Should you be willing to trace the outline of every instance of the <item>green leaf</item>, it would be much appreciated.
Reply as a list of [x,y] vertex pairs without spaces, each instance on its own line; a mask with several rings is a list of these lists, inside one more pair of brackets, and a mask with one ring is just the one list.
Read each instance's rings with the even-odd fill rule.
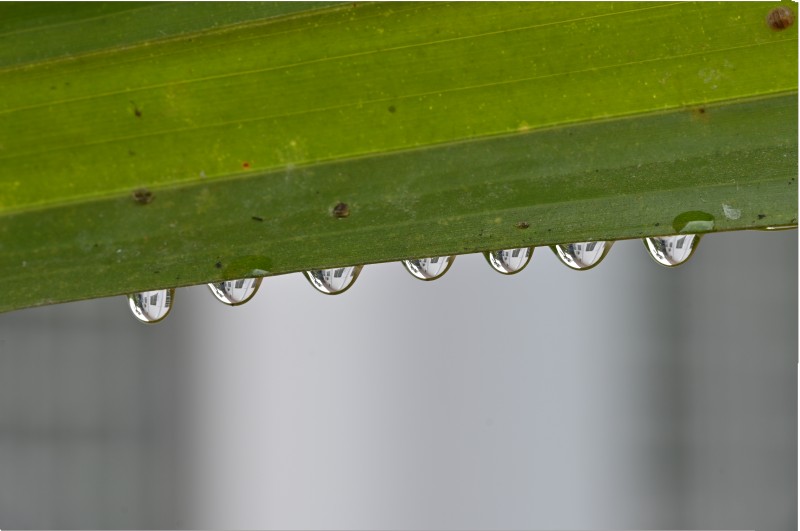
[[[232,14],[227,4],[205,4],[200,12],[185,4],[85,6],[74,17],[60,10],[36,22],[45,7],[25,7],[22,16],[6,16],[0,39],[28,36],[0,58],[0,310],[241,277],[407,258],[599,239],[619,239],[674,233],[676,217],[698,211],[714,219],[709,232],[797,224],[797,25],[776,32],[765,21],[776,4],[576,3],[350,4],[282,13],[283,6],[252,4]],[[334,217],[334,206],[346,202],[350,216]],[[110,19],[130,32],[103,32]],[[65,38],[48,43],[51,31]],[[14,15],[21,5],[3,7]]]

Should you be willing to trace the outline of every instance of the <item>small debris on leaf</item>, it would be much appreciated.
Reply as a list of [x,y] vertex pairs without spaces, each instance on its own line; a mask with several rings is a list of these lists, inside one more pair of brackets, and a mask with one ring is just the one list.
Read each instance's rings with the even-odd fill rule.
[[767,25],[772,29],[776,31],[780,31],[789,27],[794,23],[795,15],[790,9],[784,6],[780,6],[771,10],[767,16],[766,21]]
[[151,203],[155,199],[155,195],[150,191],[146,189],[142,188],[143,189],[138,189],[133,192],[132,196],[135,202],[141,205],[145,205]]
[[350,213],[349,206],[345,203],[340,202],[333,207],[332,211],[332,215],[337,218],[344,218],[348,217]]

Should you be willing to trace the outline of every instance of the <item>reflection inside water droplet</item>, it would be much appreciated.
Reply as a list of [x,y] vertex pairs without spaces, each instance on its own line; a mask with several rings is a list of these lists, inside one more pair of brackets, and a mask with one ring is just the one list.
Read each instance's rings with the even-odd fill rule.
[[304,273],[309,282],[319,291],[325,294],[336,295],[344,292],[352,286],[359,274],[363,266],[362,265],[328,269],[308,271]]
[[533,251],[533,247],[523,248],[507,249],[496,251],[484,252],[484,256],[493,269],[503,274],[509,275],[519,272],[527,266],[532,256]]
[[262,282],[262,278],[245,278],[231,280],[215,283],[209,283],[208,286],[212,293],[218,300],[227,305],[234,306],[240,305],[249,301],[255,294]]
[[170,311],[175,291],[173,288],[168,289],[149,291],[128,295],[130,309],[134,316],[140,321],[144,323],[153,323],[158,322],[164,319]]
[[447,272],[455,259],[455,256],[443,256],[439,257],[434,257],[418,259],[405,260],[402,262],[406,269],[416,278],[427,281],[439,278]]
[[607,254],[614,242],[598,241],[592,242],[582,242],[567,244],[559,244],[551,247],[552,249],[562,262],[569,267],[576,270],[587,270],[592,268],[599,264]]
[[658,237],[649,237],[642,240],[652,258],[661,265],[668,267],[673,267],[686,262],[693,254],[700,240],[700,235],[687,234],[687,235],[662,236]]

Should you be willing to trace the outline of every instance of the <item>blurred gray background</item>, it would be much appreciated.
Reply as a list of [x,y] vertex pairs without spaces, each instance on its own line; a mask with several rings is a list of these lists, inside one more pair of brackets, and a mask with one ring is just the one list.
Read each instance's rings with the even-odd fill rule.
[[203,286],[178,290],[172,314],[162,324],[147,326],[134,321],[122,297],[0,314],[0,526],[4,528],[488,528],[666,528],[787,530],[797,528],[797,231],[713,234],[704,238],[691,262],[672,271],[654,264],[639,241],[618,242],[602,264],[588,273],[569,270],[546,248],[537,249],[527,270],[506,278],[492,271],[480,255],[460,256],[445,277],[430,284],[413,279],[398,263],[367,266],[351,291],[335,298],[319,294],[298,274],[266,279],[254,300],[238,309],[222,306]]

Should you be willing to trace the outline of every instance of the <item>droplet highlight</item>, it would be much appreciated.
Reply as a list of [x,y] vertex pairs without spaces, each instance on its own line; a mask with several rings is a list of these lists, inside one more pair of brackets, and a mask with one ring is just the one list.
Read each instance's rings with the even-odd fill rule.
[[780,231],[797,229],[799,225],[793,224],[795,225],[787,225],[769,226],[760,228],[754,230],[773,231]]
[[415,277],[421,280],[428,281],[437,279],[444,275],[449,269],[455,259],[455,256],[442,256],[436,257],[406,260],[402,262],[405,268]]
[[132,313],[140,322],[147,323],[155,323],[164,319],[170,312],[174,298],[175,291],[174,287],[169,289],[147,291],[128,295],[129,305]]
[[313,287],[322,293],[330,295],[334,295],[342,293],[351,287],[360,273],[363,265],[308,271],[304,273],[306,277]]
[[674,267],[682,264],[689,260],[696,248],[700,240],[700,235],[687,234],[685,235],[679,235],[643,238],[643,242],[651,257],[658,263],[667,267]]
[[499,250],[497,251],[484,252],[484,256],[492,268],[496,271],[502,274],[509,275],[517,273],[521,271],[527,266],[531,259],[533,252],[533,246],[526,248],[519,248]]
[[209,283],[208,286],[214,296],[221,302],[230,306],[236,306],[241,305],[251,300],[257,291],[261,284],[263,278],[243,278],[214,283]]
[[593,241],[591,242],[582,242],[566,244],[559,244],[552,246],[552,250],[564,264],[573,269],[578,270],[588,270],[598,265],[605,258],[614,242],[600,241]]

